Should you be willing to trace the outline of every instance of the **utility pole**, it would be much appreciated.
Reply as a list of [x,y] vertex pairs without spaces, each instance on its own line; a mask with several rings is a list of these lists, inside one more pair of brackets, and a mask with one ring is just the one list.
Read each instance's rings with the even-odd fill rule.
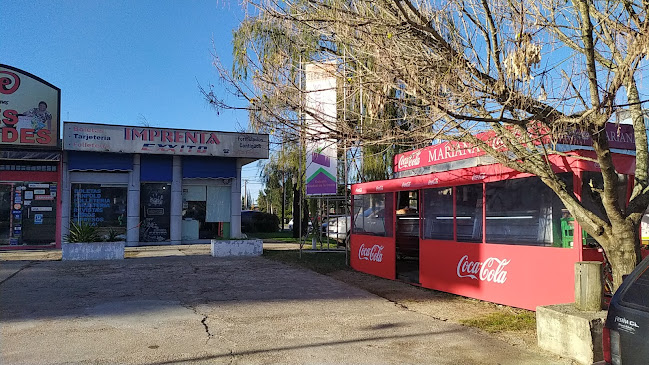
[[244,208],[247,209],[248,209],[247,192],[247,186],[248,180],[246,179],[244,179]]

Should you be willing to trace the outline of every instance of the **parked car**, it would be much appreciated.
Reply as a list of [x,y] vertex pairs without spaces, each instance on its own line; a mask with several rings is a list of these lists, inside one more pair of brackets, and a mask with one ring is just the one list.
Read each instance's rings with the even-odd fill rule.
[[646,342],[649,337],[649,257],[647,257],[625,278],[623,283],[614,294],[610,303],[607,317],[603,331],[603,345],[604,361],[600,364],[623,365],[647,364],[649,360],[649,347]]
[[[294,221],[295,220],[291,219],[288,224],[288,229],[291,230],[293,229]],[[308,223],[309,231],[311,231],[312,227],[312,223],[310,220]]]
[[259,211],[247,210],[243,210],[241,213],[241,231],[245,233],[262,232],[277,232],[279,229],[279,218],[275,215]]
[[322,225],[325,226],[326,224],[326,237],[337,242],[337,243],[344,246],[349,238],[351,225],[351,220],[350,216],[338,216],[336,217],[330,217],[327,222]]

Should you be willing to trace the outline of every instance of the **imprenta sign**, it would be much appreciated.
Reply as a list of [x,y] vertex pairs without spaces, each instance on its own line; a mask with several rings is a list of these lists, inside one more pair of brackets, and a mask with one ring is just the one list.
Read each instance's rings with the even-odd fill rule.
[[66,122],[64,126],[64,145],[67,150],[105,152],[186,155],[259,158],[268,158],[269,148],[269,135],[173,129],[77,123]]

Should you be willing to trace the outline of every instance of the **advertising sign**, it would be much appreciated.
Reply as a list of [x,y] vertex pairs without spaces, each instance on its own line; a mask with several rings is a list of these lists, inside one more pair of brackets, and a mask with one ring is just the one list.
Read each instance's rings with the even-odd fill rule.
[[33,75],[13,67],[0,64],[0,147],[57,147],[58,141],[60,118],[60,89]]
[[390,237],[383,237],[363,235],[352,235],[351,238],[350,262],[352,267],[356,270],[389,279],[395,279],[396,275],[395,262],[396,262],[395,239]]
[[[420,241],[420,261],[428,264],[420,266],[420,283],[423,287],[457,294],[482,300],[533,310],[540,305],[574,302],[574,262],[578,260],[578,253],[572,249],[517,245],[491,244],[481,244],[424,239]],[[552,262],[552,270],[547,270],[548,262]],[[538,272],[546,272],[540,276]]]
[[[394,171],[398,172],[471,158],[485,155],[484,151],[479,148],[464,142],[447,141],[420,149],[399,154],[394,157]],[[635,150],[635,142],[632,125],[607,123],[606,128],[606,134],[611,148],[629,150]],[[554,147],[557,151],[568,151],[582,149],[591,149],[592,138],[587,132],[571,131],[560,135]],[[492,148],[504,150],[504,145],[500,138],[496,138],[493,131],[476,134],[476,137],[488,143]]]
[[158,154],[255,158],[263,159],[269,156],[269,136],[264,134],[236,133],[189,130],[93,124],[65,122],[64,129],[63,142],[66,150],[106,152]]
[[337,114],[336,101],[336,79],[335,74],[337,63],[316,63],[306,65],[305,69],[306,79],[305,108],[305,118],[307,126],[307,140],[306,147],[307,151],[306,166],[306,195],[333,195],[337,193],[337,146],[334,140],[326,138],[327,131],[335,130]]

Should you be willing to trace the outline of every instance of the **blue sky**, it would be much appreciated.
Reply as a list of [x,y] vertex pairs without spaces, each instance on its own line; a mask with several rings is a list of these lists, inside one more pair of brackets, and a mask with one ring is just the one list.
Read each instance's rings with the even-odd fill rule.
[[[130,0],[94,0],[20,1],[0,0],[0,12],[3,18],[0,30],[0,63],[13,66],[35,75],[61,88],[61,121],[67,121],[133,125],[147,125],[160,127],[228,131],[246,131],[248,118],[245,112],[224,111],[218,115],[203,99],[198,86],[214,85],[219,90],[218,75],[213,65],[211,52],[215,51],[226,65],[231,65],[231,43],[232,31],[245,16],[237,1],[215,0]],[[257,176],[257,162],[244,167],[243,173],[254,200],[260,186]],[[230,97],[232,103],[238,102]]]

